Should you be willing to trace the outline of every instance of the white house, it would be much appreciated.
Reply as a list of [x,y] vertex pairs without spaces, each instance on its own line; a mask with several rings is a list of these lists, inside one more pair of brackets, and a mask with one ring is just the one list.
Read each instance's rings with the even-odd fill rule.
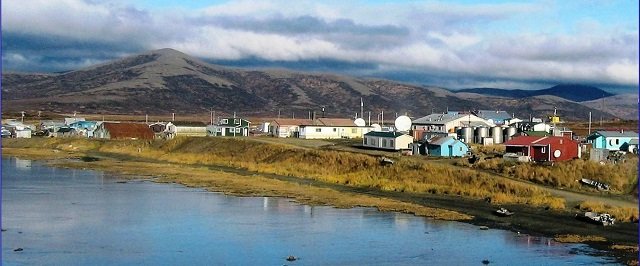
[[312,125],[314,120],[306,119],[276,119],[269,123],[268,129],[269,135],[282,138],[291,137],[298,137],[300,134],[300,125]]
[[173,138],[177,136],[207,136],[207,128],[205,123],[199,122],[168,122],[166,125],[165,131],[167,134],[168,138]]
[[363,140],[363,146],[373,148],[391,150],[402,150],[411,149],[411,145],[413,142],[413,137],[409,135],[397,132],[372,131],[365,134]]
[[363,126],[361,127],[356,125],[353,120],[349,119],[331,118],[321,118],[310,121],[311,123],[300,126],[299,138],[308,139],[328,139],[351,138],[362,138],[367,132],[373,131],[373,127],[367,126]]
[[491,122],[470,113],[449,112],[442,114],[433,114],[413,120],[411,128],[412,130],[414,139],[419,140],[423,140],[428,135],[433,135],[428,133],[441,133],[450,134],[455,137],[455,127],[492,127],[496,125]]

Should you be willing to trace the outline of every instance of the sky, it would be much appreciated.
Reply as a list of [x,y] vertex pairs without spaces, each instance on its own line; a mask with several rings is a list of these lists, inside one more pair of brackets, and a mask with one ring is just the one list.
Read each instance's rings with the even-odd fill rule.
[[597,86],[605,89],[637,93],[639,80],[638,53],[638,2],[634,0],[622,1],[570,0],[512,1],[491,0],[425,1],[287,1],[265,0],[261,1],[153,0],[3,0],[2,4],[2,71],[51,72],[74,70],[95,64],[155,49],[172,48],[212,63],[250,68],[263,67],[289,68],[302,71],[328,72],[365,77],[378,77],[449,88],[493,87],[512,89],[541,89],[555,84],[577,83]]

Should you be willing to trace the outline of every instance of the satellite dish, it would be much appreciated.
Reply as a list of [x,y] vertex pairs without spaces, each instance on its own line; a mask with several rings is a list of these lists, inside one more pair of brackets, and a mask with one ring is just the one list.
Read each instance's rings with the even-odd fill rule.
[[559,150],[555,150],[554,153],[554,157],[557,158],[561,156],[561,151]]
[[380,125],[376,123],[375,123],[370,126],[374,128],[372,129],[375,131],[381,131],[382,129]]
[[406,116],[402,115],[404,116],[399,116],[395,121],[395,127],[397,131],[407,131],[410,129],[412,122],[411,124],[411,119],[407,116]]
[[367,125],[366,124],[365,120],[361,118],[356,118],[358,119],[355,119],[354,123],[359,127],[363,127]]

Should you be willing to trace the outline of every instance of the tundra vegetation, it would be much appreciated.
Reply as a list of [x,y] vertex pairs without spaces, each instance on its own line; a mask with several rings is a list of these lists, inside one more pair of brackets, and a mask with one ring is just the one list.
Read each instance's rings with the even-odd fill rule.
[[[347,186],[386,191],[462,196],[468,198],[489,200],[494,204],[521,204],[560,210],[567,208],[565,198],[553,196],[539,187],[495,177],[490,171],[547,185],[578,188],[579,184],[575,180],[586,176],[611,184],[613,191],[622,193],[635,183],[636,177],[632,166],[633,160],[615,166],[594,164],[583,160],[577,160],[548,167],[525,164],[511,164],[494,159],[484,160],[475,164],[474,168],[456,167],[446,164],[406,157],[393,157],[395,163],[391,165],[381,165],[379,156],[334,150],[308,149],[287,145],[257,141],[250,139],[193,137],[179,138],[166,141],[128,140],[48,139],[12,140],[4,142],[2,146],[16,148],[37,148],[62,151],[111,154],[159,162],[165,162],[203,167],[218,166],[242,169],[253,173],[282,175]],[[637,209],[610,208],[585,202],[581,209],[591,208],[595,211],[607,209],[620,221],[633,221],[638,219]],[[625,170],[612,174],[612,166]],[[199,175],[203,182],[207,179],[206,175]],[[190,182],[197,183],[197,179]]]

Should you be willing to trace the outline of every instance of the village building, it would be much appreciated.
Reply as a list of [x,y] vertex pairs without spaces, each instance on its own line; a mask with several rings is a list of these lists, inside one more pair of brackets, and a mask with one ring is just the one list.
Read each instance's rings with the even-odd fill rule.
[[411,149],[411,145],[413,142],[413,138],[409,135],[398,132],[371,131],[365,134],[363,138],[363,146],[365,147],[381,149],[388,150],[404,150]]
[[542,122],[520,122],[518,126],[518,130],[522,132],[530,131],[539,132],[545,132],[550,133],[551,131],[552,126],[549,124]]
[[518,136],[504,143],[506,149],[506,153],[512,153],[521,156],[528,156],[530,161],[545,162],[565,161],[577,158],[580,158],[581,154],[579,143],[569,138],[553,136]]
[[448,136],[446,137],[435,137],[427,140],[426,144],[427,152],[429,156],[442,157],[463,157],[468,154],[469,148],[465,143],[458,140],[453,137]]
[[245,137],[249,136],[249,128],[251,122],[245,119],[239,118],[223,118],[219,120],[217,125],[211,125],[207,126],[206,130],[208,136],[218,136],[241,137]]
[[317,118],[319,119],[312,120],[307,124],[300,125],[300,131],[299,138],[306,139],[328,139],[351,138],[362,138],[367,133],[374,130],[372,126],[357,126],[352,119],[330,118]]
[[499,126],[504,125],[508,125],[510,121],[510,120],[514,117],[505,111],[480,110],[478,110],[478,111],[474,113],[479,117],[485,120],[489,123],[492,123]]
[[77,136],[76,131],[72,128],[68,127],[64,126],[66,127],[54,128],[49,130],[48,132],[48,136],[51,137],[61,138],[66,137],[75,137]]
[[495,124],[470,113],[449,112],[442,114],[433,114],[413,120],[411,128],[412,135],[414,139],[419,141],[438,136],[449,136],[456,137],[455,127],[493,127]]
[[593,148],[598,149],[606,149],[612,151],[628,150],[631,140],[638,140],[639,136],[635,131],[626,131],[622,130],[620,131],[597,131],[588,136],[587,140],[591,142]]
[[207,136],[207,126],[204,122],[181,121],[177,121],[173,122],[168,122],[165,129],[166,135],[168,139],[174,138],[179,136],[182,137],[201,136],[199,137]]
[[88,137],[86,138],[91,138],[94,136],[94,132],[97,127],[97,122],[95,121],[90,121],[83,120],[75,122],[68,124],[70,128],[74,129],[79,136]]
[[94,133],[94,137],[98,138],[107,139],[154,139],[154,134],[147,124],[129,123],[124,123],[102,122],[97,128]]
[[268,131],[270,136],[278,137],[283,138],[292,137],[297,138],[300,134],[300,125],[310,125],[314,122],[310,119],[277,119],[272,121],[268,125]]
[[81,117],[66,117],[68,118],[64,118],[64,124],[68,126],[69,126],[73,123],[83,121],[87,120],[86,119]]

